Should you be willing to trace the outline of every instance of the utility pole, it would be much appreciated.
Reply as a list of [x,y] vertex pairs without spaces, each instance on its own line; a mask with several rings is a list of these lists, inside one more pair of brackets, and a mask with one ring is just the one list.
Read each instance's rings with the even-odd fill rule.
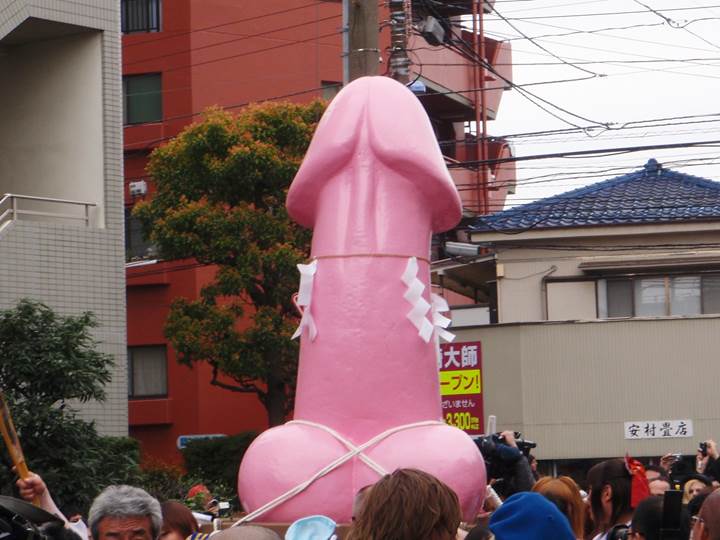
[[359,77],[376,75],[380,57],[379,42],[378,5],[377,0],[343,0],[343,23],[344,27],[343,52],[343,83],[345,84]]
[[396,80],[404,84],[409,84],[409,71],[410,61],[408,55],[407,48],[409,20],[411,20],[410,9],[410,3],[406,0],[389,0],[389,5],[391,29],[391,49],[389,61],[390,75]]

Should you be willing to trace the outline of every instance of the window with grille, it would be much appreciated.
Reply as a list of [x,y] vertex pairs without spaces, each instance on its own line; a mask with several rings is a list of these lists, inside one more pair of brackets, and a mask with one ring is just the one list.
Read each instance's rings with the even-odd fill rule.
[[160,31],[160,18],[161,0],[121,0],[121,21],[123,33],[148,32],[156,32]]

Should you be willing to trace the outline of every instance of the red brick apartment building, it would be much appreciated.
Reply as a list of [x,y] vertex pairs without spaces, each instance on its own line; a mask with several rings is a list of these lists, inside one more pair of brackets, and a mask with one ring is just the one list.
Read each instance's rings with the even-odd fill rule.
[[[194,298],[212,274],[213,267],[200,267],[192,261],[157,261],[129,212],[137,201],[153,195],[152,179],[144,172],[150,152],[199,116],[206,107],[218,105],[233,111],[251,102],[277,98],[301,102],[319,97],[332,98],[342,80],[342,2],[314,0],[245,0],[241,3],[216,0],[122,0],[124,124],[124,158],[126,225],[127,277],[127,300],[129,380],[129,432],[141,441],[145,459],[180,462],[176,444],[180,436],[204,434],[233,434],[247,430],[261,431],[267,427],[264,408],[253,395],[235,393],[211,386],[209,369],[201,365],[191,369],[178,364],[173,350],[162,334],[171,299],[180,296]],[[465,55],[439,44],[434,46],[419,35],[410,38],[414,86],[433,123],[447,162],[508,156],[512,149],[503,141],[489,141],[484,148],[466,126],[496,117],[503,89],[511,78],[511,53],[509,44],[473,36],[472,29],[461,29],[458,24],[445,26],[469,43]],[[482,171],[459,168],[451,170],[460,188],[468,215],[481,213],[502,204],[515,173],[512,166],[487,170],[485,184]],[[482,0],[454,0],[445,7],[432,8],[435,19],[457,22],[477,12]],[[382,63],[378,65],[378,75],[386,71],[389,33],[386,23],[380,33]],[[473,54],[497,69],[484,69],[470,59]],[[417,2],[416,23],[427,16]],[[388,20],[388,7],[380,6],[380,21]]]

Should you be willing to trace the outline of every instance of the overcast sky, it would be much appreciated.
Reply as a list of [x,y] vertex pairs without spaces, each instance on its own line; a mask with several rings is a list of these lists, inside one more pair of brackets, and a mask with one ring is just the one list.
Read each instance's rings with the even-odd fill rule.
[[[543,111],[515,90],[505,92],[497,120],[489,122],[489,134],[500,135],[572,128],[571,124],[587,127],[609,124],[613,129],[593,129],[590,136],[583,133],[512,139],[518,156],[581,150],[699,141],[720,140],[720,0],[497,0],[495,7],[516,29],[494,14],[486,16],[486,33],[493,38],[513,39],[514,82],[519,85],[565,79],[588,78],[582,81],[526,86],[526,90],[584,119],[545,105],[551,111],[567,121],[562,121]],[[551,159],[518,162],[518,184],[516,194],[508,197],[508,207],[580,187],[640,168],[652,157],[676,170],[720,181],[720,147],[715,146],[649,151],[591,158]],[[621,128],[630,122],[704,114],[694,119],[674,121],[699,123],[631,129]],[[638,60],[682,60],[678,61],[637,63]],[[584,62],[574,67],[561,62]],[[615,61],[634,61],[624,65]],[[639,2],[658,12],[651,12]],[[533,38],[534,43],[519,34]]]

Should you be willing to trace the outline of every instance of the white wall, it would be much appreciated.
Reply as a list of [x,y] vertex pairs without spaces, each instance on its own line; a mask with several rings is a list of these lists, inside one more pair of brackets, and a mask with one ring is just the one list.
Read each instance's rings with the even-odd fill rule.
[[[540,459],[619,457],[628,452],[634,456],[660,456],[672,451],[693,455],[699,441],[720,436],[720,409],[715,406],[720,369],[718,354],[720,347],[720,316],[700,316],[692,318],[664,318],[652,320],[621,320],[572,323],[540,323],[482,326],[471,329],[457,329],[457,342],[482,341],[482,352],[484,411],[497,416],[499,429],[516,429],[539,444],[533,453]],[[661,420],[693,420],[695,434],[689,438],[630,440],[624,439],[624,421]]]
[[[103,126],[102,53],[101,33],[95,32],[8,47],[0,57],[0,119],[0,193],[9,193],[95,202],[97,207],[93,214],[95,226],[103,226],[104,143]],[[46,210],[67,213],[70,206]]]
[[547,292],[547,320],[585,320],[597,318],[596,286],[594,281],[582,281],[578,282],[551,282],[546,284]]
[[[566,283],[548,282],[547,299],[543,284],[543,278],[579,277],[586,275],[578,265],[611,258],[621,260],[636,260],[640,257],[651,257],[665,264],[676,259],[688,260],[710,256],[718,256],[720,249],[705,247],[693,248],[692,244],[717,244],[720,239],[720,231],[705,231],[638,235],[577,238],[571,237],[543,242],[538,246],[549,243],[560,247],[564,245],[582,245],[592,249],[585,250],[532,248],[533,242],[527,242],[523,248],[504,248],[501,243],[497,247],[498,275],[498,310],[499,322],[504,323],[559,320],[591,319],[596,317],[596,301],[593,284]],[[601,248],[622,245],[650,246],[659,244],[664,245],[680,244],[687,247],[675,250],[662,250],[631,249],[624,251],[605,251]],[[571,304],[571,297],[575,298],[576,305]]]

